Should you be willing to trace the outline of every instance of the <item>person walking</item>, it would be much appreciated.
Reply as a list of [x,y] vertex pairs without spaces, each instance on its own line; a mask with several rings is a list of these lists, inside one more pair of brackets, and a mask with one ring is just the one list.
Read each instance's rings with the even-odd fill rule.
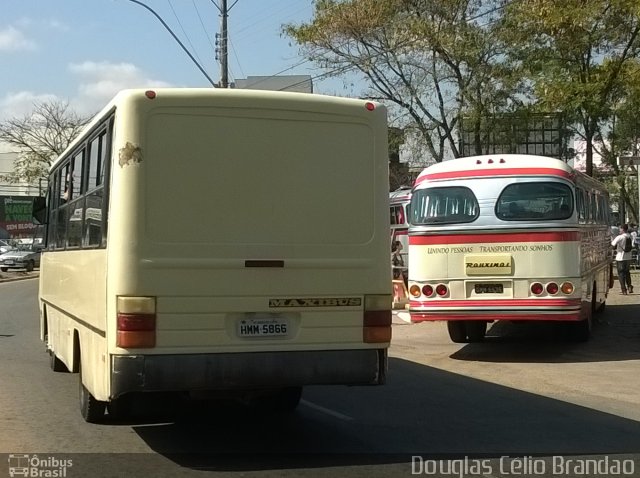
[[620,226],[620,234],[613,239],[611,245],[616,249],[616,257],[615,257],[618,275],[622,294],[633,293],[633,286],[631,282],[630,265],[632,257],[632,238],[628,231],[628,224],[624,224]]

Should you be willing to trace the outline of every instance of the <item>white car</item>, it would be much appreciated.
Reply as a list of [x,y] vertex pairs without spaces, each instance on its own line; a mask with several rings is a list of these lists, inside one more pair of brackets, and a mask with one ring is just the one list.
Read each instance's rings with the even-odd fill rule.
[[10,269],[25,269],[29,272],[40,266],[40,260],[42,248],[41,246],[30,246],[24,247],[25,246],[11,250],[0,255],[0,271],[5,272]]

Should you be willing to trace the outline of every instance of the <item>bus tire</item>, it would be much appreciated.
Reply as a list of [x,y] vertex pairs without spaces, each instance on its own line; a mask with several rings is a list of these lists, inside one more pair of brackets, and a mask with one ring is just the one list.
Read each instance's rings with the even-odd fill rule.
[[133,402],[133,396],[129,394],[130,395],[123,395],[108,402],[106,406],[108,414],[110,419],[115,420],[126,420],[132,416]]
[[591,318],[569,324],[567,324],[571,326],[569,334],[569,339],[573,342],[584,342],[588,341],[591,335]]
[[474,320],[472,321],[466,321],[466,331],[469,342],[482,342],[485,338],[487,326],[487,321]]
[[53,350],[49,350],[50,360],[50,367],[52,371],[57,372],[69,372],[69,371],[65,364],[58,358]]
[[447,323],[447,327],[450,338],[454,343],[467,343],[467,329],[465,321],[448,320]]
[[104,418],[106,406],[106,402],[96,400],[83,384],[82,373],[82,367],[80,362],[79,373],[79,401],[81,414],[84,420],[89,423],[100,423]]

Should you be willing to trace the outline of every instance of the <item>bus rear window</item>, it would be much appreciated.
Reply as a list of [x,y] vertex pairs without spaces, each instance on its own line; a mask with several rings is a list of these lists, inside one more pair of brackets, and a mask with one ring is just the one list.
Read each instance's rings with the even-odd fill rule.
[[479,214],[479,206],[476,198],[474,194],[469,188],[463,187],[437,187],[433,188],[428,188],[415,191],[412,197],[410,209],[410,222],[416,225],[439,224],[468,223],[475,220]]
[[567,219],[572,216],[574,207],[572,192],[569,186],[561,183],[553,182],[529,182],[527,183],[516,183],[506,186],[498,198],[495,209],[496,218],[507,221],[519,221],[523,220],[542,221]]

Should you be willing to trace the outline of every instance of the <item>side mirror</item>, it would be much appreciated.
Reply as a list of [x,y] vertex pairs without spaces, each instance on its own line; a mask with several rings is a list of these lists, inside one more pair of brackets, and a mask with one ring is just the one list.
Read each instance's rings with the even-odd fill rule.
[[33,199],[32,211],[32,215],[35,220],[38,224],[46,224],[47,220],[47,216],[46,197],[37,197]]

